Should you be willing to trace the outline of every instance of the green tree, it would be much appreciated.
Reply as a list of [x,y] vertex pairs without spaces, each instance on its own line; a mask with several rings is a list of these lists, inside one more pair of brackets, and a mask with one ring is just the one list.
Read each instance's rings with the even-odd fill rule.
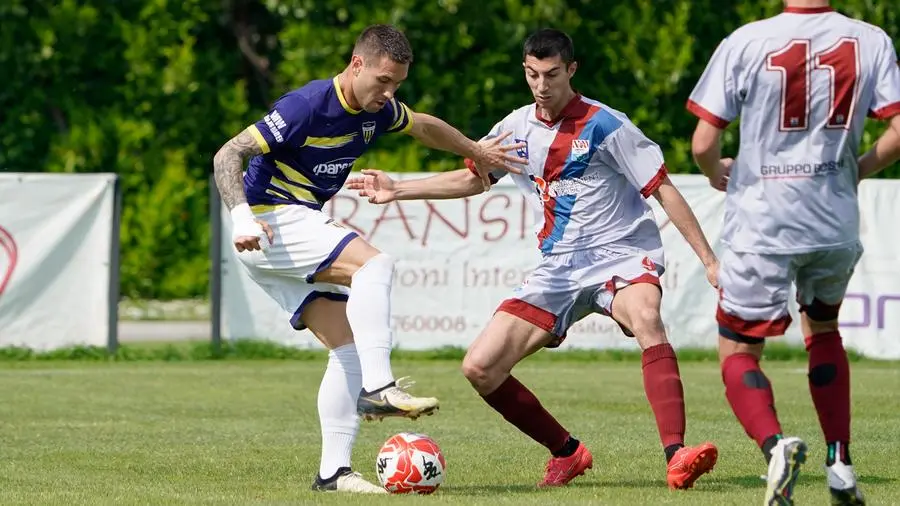
[[[326,0],[4,0],[0,6],[0,66],[8,71],[0,87],[0,171],[117,172],[123,182],[122,289],[127,296],[162,298],[203,296],[208,288],[208,182],[213,154],[223,142],[260,117],[279,95],[312,79],[331,77],[345,66],[358,32],[375,22],[393,23],[405,31],[414,46],[415,62],[398,95],[414,109],[435,114],[474,138],[481,137],[499,119],[531,99],[521,70],[521,42],[538,27],[555,26],[573,35],[579,67],[574,83],[581,92],[624,112],[663,147],[672,172],[697,172],[690,155],[690,136],[697,121],[684,110],[685,101],[718,43],[739,25],[780,12],[783,1],[725,2],[710,0],[552,0],[480,2],[473,0],[393,0],[382,2]],[[462,166],[455,156],[426,149],[404,136],[388,136],[356,164],[396,171],[439,171]],[[839,11],[883,27],[895,40],[900,40],[900,12],[888,2],[846,0],[838,4]],[[867,124],[862,147],[868,148],[885,126],[874,121]],[[724,152],[736,153],[736,126],[726,130]],[[894,165],[881,177],[900,177],[900,167]]]

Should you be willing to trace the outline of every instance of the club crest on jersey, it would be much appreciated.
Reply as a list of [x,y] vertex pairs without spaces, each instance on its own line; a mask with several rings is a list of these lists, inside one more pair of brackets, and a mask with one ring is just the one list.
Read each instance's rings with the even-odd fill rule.
[[581,159],[587,155],[590,149],[590,141],[586,139],[573,139],[571,147],[571,155],[573,160],[577,160]]
[[644,257],[641,263],[644,268],[649,271],[656,271],[656,264],[648,257]]
[[368,121],[363,123],[362,124],[362,129],[364,141],[367,145],[370,142],[374,134],[376,126],[376,121]]
[[550,187],[548,183],[541,177],[537,177],[529,174],[529,179],[534,183],[534,187],[543,202],[548,202],[552,196],[550,192]]
[[516,149],[516,155],[521,158],[528,159],[528,144],[526,139],[515,138],[514,141],[515,144],[524,143],[524,147]]

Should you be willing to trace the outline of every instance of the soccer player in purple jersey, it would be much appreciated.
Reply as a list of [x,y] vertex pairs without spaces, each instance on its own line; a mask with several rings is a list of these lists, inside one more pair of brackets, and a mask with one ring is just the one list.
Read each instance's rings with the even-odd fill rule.
[[[659,277],[664,271],[665,262],[659,230],[646,198],[654,196],[704,264],[710,284],[716,286],[717,261],[691,209],[669,179],[660,148],[645,136],[624,114],[574,91],[570,81],[577,68],[571,39],[563,32],[547,29],[532,34],[524,43],[523,66],[535,103],[517,109],[496,125],[484,141],[489,145],[508,139],[503,132],[513,132],[512,140],[526,144],[519,154],[527,159],[521,173],[511,175],[518,189],[525,195],[535,215],[542,260],[528,280],[505,301],[469,349],[462,365],[463,373],[490,407],[552,453],[539,487],[563,486],[592,466],[592,453],[543,408],[536,396],[510,374],[514,365],[541,348],[559,346],[571,325],[592,312],[613,318],[641,347],[645,391],[656,420],[668,467],[667,482],[672,489],[692,488],[694,481],[715,466],[718,450],[709,442],[692,448],[684,446],[685,414],[683,389],[674,348],[669,344],[660,314],[661,292]],[[396,182],[380,171],[363,171],[364,176],[351,179],[347,185],[372,202],[381,204],[395,200],[461,198],[484,191],[478,172],[480,161],[467,160],[468,168],[422,179]],[[490,175],[496,179],[506,174],[497,170]]]
[[[859,239],[858,181],[896,161],[900,128],[900,77],[894,45],[883,29],[832,11],[827,0],[787,0],[782,14],[739,27],[719,45],[686,105],[699,120],[693,139],[694,157],[715,188],[727,192],[722,242],[725,246],[720,274],[721,294],[718,306],[719,350],[725,394],[739,422],[760,447],[768,463],[766,504],[792,504],[793,489],[808,445],[799,437],[783,437],[771,387],[759,364],[766,338],[783,334],[792,321],[787,308],[791,285],[795,284],[809,360],[809,388],[827,446],[826,473],[833,504],[864,504],[850,457],[850,371],[838,324],[839,309],[862,249]],[[871,152],[856,160],[866,114],[893,124]],[[722,159],[719,141],[722,130],[740,115],[740,150],[736,160]]]
[[[291,315],[290,322],[295,329],[307,328],[330,350],[328,364],[319,390],[318,407],[322,432],[322,458],[313,489],[358,492],[385,492],[351,471],[350,458],[359,423],[358,414],[369,420],[393,415],[414,418],[437,411],[438,399],[412,396],[394,379],[390,362],[392,335],[390,325],[390,298],[394,260],[351,231],[340,226],[321,211],[323,204],[341,188],[357,158],[383,134],[395,132],[407,133],[427,146],[475,158],[485,168],[481,179],[489,185],[487,171],[497,169],[519,170],[506,164],[522,160],[509,152],[518,146],[480,145],[438,118],[414,112],[394,96],[406,76],[414,54],[406,37],[392,26],[374,25],[361,32],[347,68],[333,79],[315,80],[280,97],[266,116],[226,143],[214,158],[216,184],[232,216],[232,240],[250,277]],[[251,158],[246,175],[242,175],[245,158]]]

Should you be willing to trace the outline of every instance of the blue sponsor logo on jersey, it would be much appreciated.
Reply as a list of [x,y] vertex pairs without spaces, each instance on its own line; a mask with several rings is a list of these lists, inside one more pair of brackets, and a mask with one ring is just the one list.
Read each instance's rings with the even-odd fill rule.
[[515,138],[513,143],[522,143],[526,144],[521,148],[518,148],[516,151],[517,156],[521,158],[528,159],[528,144],[526,139]]

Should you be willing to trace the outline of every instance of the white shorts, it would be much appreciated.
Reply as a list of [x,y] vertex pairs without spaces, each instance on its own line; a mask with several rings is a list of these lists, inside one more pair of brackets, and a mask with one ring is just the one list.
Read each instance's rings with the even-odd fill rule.
[[727,337],[734,334],[754,338],[761,338],[783,335],[792,321],[788,308],[791,283],[795,283],[797,290],[797,301],[801,308],[812,320],[825,321],[836,319],[854,269],[863,252],[861,243],[847,247],[808,253],[783,255],[734,252],[726,247],[720,259],[720,268],[718,278],[720,286],[720,299],[717,312],[717,319],[721,334]]
[[348,299],[349,287],[327,283],[314,283],[312,277],[328,268],[357,234],[341,226],[323,212],[300,205],[287,205],[265,213],[257,214],[257,218],[266,221],[273,230],[274,242],[263,251],[245,251],[237,254],[252,279],[272,297],[286,311],[292,313],[291,324],[297,330],[305,329],[301,319],[303,308],[317,298],[344,301]]
[[[611,316],[612,302],[617,291],[626,286],[637,283],[648,283],[661,287],[659,278],[664,272],[665,259],[662,246],[649,240],[656,249],[646,249],[624,242],[578,251],[544,256],[537,268],[515,292],[513,297],[502,302],[497,310],[508,313],[527,321],[555,336],[547,348],[557,347],[564,341],[568,328],[592,312]],[[625,335],[634,336],[629,330],[623,327]]]

